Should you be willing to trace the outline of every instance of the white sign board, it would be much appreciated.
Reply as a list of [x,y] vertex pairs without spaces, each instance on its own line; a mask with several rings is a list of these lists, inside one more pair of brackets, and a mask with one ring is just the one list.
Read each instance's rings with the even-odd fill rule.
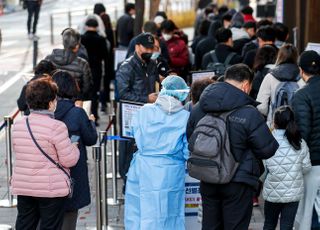
[[115,72],[118,68],[118,65],[126,59],[127,49],[116,48],[115,51],[114,68]]
[[186,230],[200,230],[201,228],[201,224],[198,217],[199,205],[203,202],[201,201],[200,188],[200,181],[197,180],[189,176],[187,171],[186,169],[185,188],[185,223]]
[[320,43],[308,43],[306,49],[305,48],[306,52],[308,50],[312,50],[316,51],[320,56]]
[[139,103],[126,101],[120,101],[120,136],[124,138],[133,138],[132,127],[132,120],[133,116],[143,105],[143,103]]

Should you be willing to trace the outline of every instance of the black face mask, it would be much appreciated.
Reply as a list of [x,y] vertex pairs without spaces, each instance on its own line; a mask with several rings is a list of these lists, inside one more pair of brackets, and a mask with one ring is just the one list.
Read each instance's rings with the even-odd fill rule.
[[145,62],[149,62],[152,56],[152,53],[143,53],[142,52],[141,57]]

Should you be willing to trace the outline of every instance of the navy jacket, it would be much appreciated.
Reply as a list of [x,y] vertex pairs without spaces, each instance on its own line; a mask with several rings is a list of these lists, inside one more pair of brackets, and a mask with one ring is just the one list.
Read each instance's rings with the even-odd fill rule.
[[71,199],[67,199],[66,208],[67,211],[72,211],[77,210],[89,204],[90,204],[90,193],[88,173],[87,160],[87,155],[86,146],[90,146],[95,144],[97,140],[97,134],[94,122],[90,121],[85,111],[81,108],[75,106],[73,100],[63,99],[59,99],[57,105],[55,113],[55,117],[56,119],[64,122],[68,128],[69,136],[76,135],[80,136],[79,144],[80,156],[78,163],[70,169],[71,176],[75,181],[73,196]]
[[258,104],[251,97],[232,85],[224,82],[209,85],[201,95],[199,103],[196,104],[191,113],[187,127],[187,137],[190,137],[198,122],[207,113],[221,113],[226,111],[235,110],[229,117],[228,121],[231,150],[235,158],[240,164],[231,182],[237,182],[244,183],[253,187],[258,188],[258,180],[262,173],[260,167],[261,159],[267,159],[273,156],[279,145],[272,135],[262,116],[255,107]]
[[126,13],[126,14],[123,15],[118,19],[116,28],[117,40],[118,45],[121,45],[126,47],[129,45],[130,41],[134,36],[134,18],[130,15]]
[[306,141],[309,148],[311,162],[313,166],[320,165],[320,96],[319,92],[320,86],[320,76],[312,76],[307,82],[307,84],[296,92],[293,99],[292,104],[293,109],[295,114],[295,118],[303,139]]

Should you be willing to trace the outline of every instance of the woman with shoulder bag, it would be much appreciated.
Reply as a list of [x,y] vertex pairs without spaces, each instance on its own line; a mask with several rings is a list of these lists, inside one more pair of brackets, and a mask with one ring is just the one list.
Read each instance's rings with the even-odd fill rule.
[[77,141],[79,143],[80,157],[76,165],[70,168],[70,173],[75,182],[73,194],[72,198],[67,200],[65,207],[64,222],[63,220],[62,230],[71,230],[76,229],[78,210],[90,204],[90,191],[88,173],[86,146],[90,146],[95,144],[97,140],[97,134],[93,115],[91,115],[89,119],[83,108],[77,107],[75,105],[75,99],[79,91],[76,80],[66,71],[58,71],[51,76],[58,86],[58,97],[57,108],[55,112],[55,119],[62,121],[66,124],[71,140]]
[[68,195],[72,194],[72,187],[69,172],[69,168],[75,165],[79,158],[79,151],[76,143],[72,143],[68,137],[68,131],[64,123],[54,119],[54,113],[56,106],[56,96],[58,88],[56,84],[52,81],[50,77],[44,77],[33,81],[28,84],[26,90],[26,99],[31,113],[15,123],[13,127],[12,138],[13,148],[15,155],[15,162],[11,184],[12,195],[17,195],[18,205],[17,203],[18,214],[16,222],[16,230],[31,230],[36,228],[40,220],[40,229],[49,229],[56,230],[61,228],[63,218],[65,201]]

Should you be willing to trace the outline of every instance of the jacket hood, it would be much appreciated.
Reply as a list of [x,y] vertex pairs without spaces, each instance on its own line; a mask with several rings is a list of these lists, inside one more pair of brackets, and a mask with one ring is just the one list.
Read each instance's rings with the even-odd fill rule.
[[71,51],[62,49],[54,49],[51,55],[50,56],[50,60],[54,62],[56,64],[62,66],[67,65],[72,63],[77,56],[76,55],[76,54]]
[[173,97],[165,95],[159,95],[159,96],[156,101],[155,104],[159,106],[162,110],[168,114],[170,114],[178,112],[184,108],[181,102]]
[[202,110],[207,113],[211,112],[212,113],[217,112],[219,113],[232,110],[246,105],[250,105],[257,106],[259,103],[254,100],[248,95],[239,89],[228,83],[224,82],[212,84],[207,87],[202,94],[199,101]]
[[57,103],[57,106],[54,114],[56,119],[58,120],[62,120],[69,111],[70,110],[75,106],[73,101],[68,99],[59,99]]
[[250,38],[247,32],[244,30],[240,28],[232,27],[231,29],[232,33],[232,37],[233,41],[246,38],[249,39],[250,39]]
[[295,64],[288,63],[284,63],[276,66],[271,70],[270,71],[270,72],[274,77],[280,81],[297,81],[300,79],[299,72],[299,67]]

